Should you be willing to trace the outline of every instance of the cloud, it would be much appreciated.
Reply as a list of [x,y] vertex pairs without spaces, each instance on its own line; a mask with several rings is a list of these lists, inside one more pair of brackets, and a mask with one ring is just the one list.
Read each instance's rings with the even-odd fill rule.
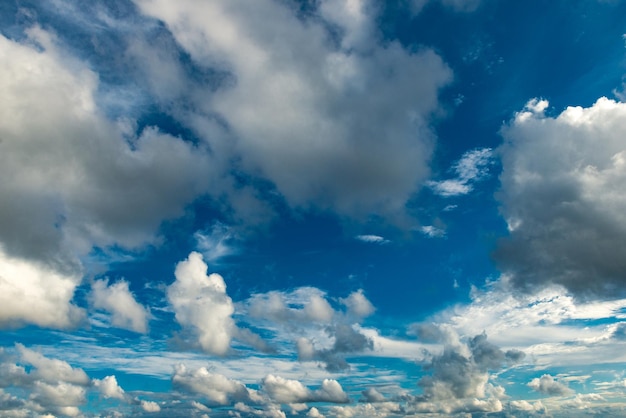
[[431,181],[427,184],[432,188],[435,193],[444,197],[450,197],[468,194],[473,190],[473,183],[482,179],[488,175],[489,166],[492,164],[492,149],[488,148],[482,148],[468,151],[452,166],[458,178],[439,181]]
[[270,374],[263,379],[262,384],[262,389],[273,400],[280,403],[297,403],[316,402],[345,403],[349,402],[349,398],[341,386],[336,380],[330,379],[325,379],[322,383],[321,387],[315,390],[311,390],[298,381],[286,379]]
[[411,405],[419,412],[441,412],[445,413],[462,412],[496,412],[501,411],[503,407],[500,399],[504,394],[504,388],[490,384],[490,371],[499,371],[503,368],[517,363],[524,357],[524,353],[517,350],[504,351],[488,341],[485,334],[476,335],[466,343],[462,342],[453,330],[447,327],[440,327],[438,333],[430,333],[436,338],[444,341],[442,352],[432,356],[431,360],[424,366],[426,371],[431,373],[419,379],[418,385],[423,389],[423,395],[416,396]]
[[140,405],[142,409],[146,412],[160,412],[161,410],[160,406],[155,402],[153,401],[149,401],[141,400]]
[[191,393],[202,395],[208,400],[216,404],[225,405],[240,401],[247,402],[253,399],[260,399],[243,384],[237,381],[230,379],[223,375],[216,373],[209,372],[206,368],[202,367],[197,369],[191,370],[181,364],[176,366],[172,381],[174,387],[179,388]]
[[94,379],[93,384],[100,392],[102,396],[106,399],[114,399],[125,400],[126,396],[124,390],[118,385],[116,377],[113,375],[104,377],[103,379]]
[[626,201],[619,192],[626,179],[626,156],[623,135],[626,130],[626,105],[606,98],[601,98],[589,108],[569,107],[555,117],[546,116],[547,101],[533,100],[501,131],[505,142],[498,151],[502,160],[501,188],[498,194],[502,212],[509,226],[510,236],[501,241],[494,255],[501,269],[511,276],[517,287],[532,292],[551,283],[561,284],[577,296],[614,297],[626,282],[626,260],[620,251],[621,244],[626,238]]
[[211,354],[224,355],[229,351],[231,339],[236,331],[236,327],[233,319],[234,307],[231,299],[226,293],[226,286],[222,277],[214,273],[207,276],[207,266],[202,259],[202,255],[196,252],[191,252],[187,259],[178,263],[175,272],[176,280],[167,288],[167,298],[174,311],[177,322],[191,331],[197,342],[204,351]]
[[367,243],[383,244],[387,244],[391,242],[383,237],[376,235],[358,235],[354,237],[356,240]]
[[[64,51],[53,35],[36,26],[28,30],[22,43],[0,36],[0,94],[4,98],[0,104],[0,177],[11,180],[0,183],[0,200],[4,203],[0,209],[0,260],[2,295],[15,297],[17,292],[31,298],[26,305],[21,297],[16,297],[24,306],[37,304],[39,309],[27,312],[11,303],[2,303],[6,308],[2,316],[3,322],[32,323],[42,326],[63,327],[75,325],[81,316],[70,300],[83,274],[81,261],[95,246],[103,248],[116,245],[124,249],[136,249],[148,242],[155,242],[155,232],[164,219],[179,216],[186,204],[208,189],[212,170],[207,150],[150,128],[137,135],[122,128],[120,124],[106,118],[97,101],[99,76],[77,59]],[[49,276],[45,281],[38,276]]]
[[81,279],[81,275],[74,273],[59,273],[45,264],[26,260],[7,255],[0,245],[0,325],[7,327],[31,323],[42,327],[67,328],[75,326],[84,320],[85,316],[84,310],[71,303],[75,288]]
[[92,291],[90,298],[93,307],[97,309],[102,309],[112,314],[111,325],[141,333],[146,333],[149,313],[143,306],[136,301],[133,295],[130,291],[128,282],[122,280],[108,286],[108,280],[95,280],[92,284]]
[[554,377],[548,374],[544,374],[539,378],[535,378],[531,380],[528,384],[529,387],[538,392],[544,394],[552,396],[565,396],[573,394],[573,390],[568,387],[564,384],[560,382],[555,380]]
[[[283,3],[273,1],[209,3],[136,0],[142,13],[162,20],[178,42],[198,66],[229,73],[231,77],[210,94],[193,93],[188,96],[198,110],[187,118],[197,129],[219,151],[237,156],[244,171],[270,180],[291,206],[330,209],[343,214],[360,216],[373,212],[386,214],[403,211],[405,203],[428,174],[428,164],[433,148],[433,135],[428,126],[429,118],[438,107],[437,92],[451,80],[451,72],[436,53],[425,48],[410,52],[395,41],[382,42],[382,35],[375,30],[376,8],[368,2],[323,2],[309,14],[298,15]],[[206,86],[199,86],[200,91],[210,92]],[[223,125],[215,124],[216,114]],[[224,146],[228,137],[232,148]]]
[[265,321],[257,326],[272,327],[275,331],[286,333],[286,338],[295,340],[299,361],[322,361],[327,371],[337,372],[348,369],[349,365],[345,358],[348,355],[373,349],[373,344],[370,338],[366,336],[353,325],[375,311],[374,307],[360,290],[353,292],[346,298],[340,298],[340,303],[347,308],[345,312],[333,309],[321,290],[309,287],[303,287],[287,293],[277,291],[253,295],[246,303],[247,310],[252,320],[261,319]]
[[362,289],[356,291],[351,293],[348,297],[344,299],[340,299],[341,303],[347,307],[348,311],[347,310],[348,315],[352,315],[359,318],[363,318],[369,316],[375,312],[375,308],[370,301],[366,298]]

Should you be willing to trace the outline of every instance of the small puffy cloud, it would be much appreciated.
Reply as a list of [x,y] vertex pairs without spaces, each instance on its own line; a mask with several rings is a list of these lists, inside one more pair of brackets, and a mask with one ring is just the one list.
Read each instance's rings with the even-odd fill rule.
[[341,303],[346,306],[349,315],[353,315],[357,317],[363,318],[368,316],[375,312],[375,308],[372,304],[367,298],[364,294],[362,289],[360,289],[354,292],[353,292],[346,298],[340,299]]
[[160,412],[161,410],[160,406],[156,403],[157,402],[151,401],[141,400],[140,405],[142,409],[146,412]]
[[498,371],[508,365],[515,364],[523,358],[523,353],[516,350],[503,351],[488,341],[484,333],[471,338],[466,345],[456,338],[452,338],[446,334],[455,332],[449,329],[443,329],[438,337],[448,341],[443,347],[443,352],[433,355],[429,363],[424,368],[432,373],[421,378],[418,384],[423,390],[423,395],[417,397],[414,407],[418,410],[424,412],[496,412],[502,410],[502,404],[499,399],[503,397],[505,389],[489,384],[489,371]]
[[362,401],[365,402],[370,403],[374,403],[383,402],[387,400],[384,395],[379,392],[379,391],[372,387],[371,387],[363,391],[362,392]]
[[453,169],[457,175],[457,178],[439,181],[431,181],[427,184],[432,188],[435,193],[444,197],[449,197],[467,194],[473,190],[473,183],[482,179],[487,176],[489,167],[492,163],[493,150],[489,148],[484,148],[472,150],[467,152],[453,165]]
[[373,348],[373,341],[352,326],[343,323],[339,323],[328,327],[324,330],[333,341],[331,347],[316,349],[311,341],[301,338],[297,340],[298,357],[300,361],[314,360],[318,360],[324,363],[326,370],[333,372],[337,372],[349,369],[349,365],[345,358],[346,355],[364,352]]
[[502,160],[501,188],[497,195],[501,205],[501,210],[509,226],[510,235],[501,241],[494,255],[499,266],[519,288],[532,292],[551,283],[561,284],[578,296],[613,297],[626,281],[626,260],[620,250],[626,238],[626,200],[623,194],[618,192],[626,181],[626,147],[623,140],[626,129],[626,104],[600,97],[591,107],[569,107],[555,117],[546,116],[544,112],[548,105],[547,101],[533,100],[501,131],[505,143],[497,150]]
[[262,384],[263,391],[273,400],[277,402],[290,404],[295,403],[318,402],[341,403],[349,402],[349,398],[341,386],[336,380],[330,379],[325,379],[322,383],[321,387],[315,390],[311,390],[298,381],[284,378],[270,374],[263,379]]
[[222,277],[215,273],[207,275],[208,266],[204,262],[200,253],[192,252],[187,259],[178,263],[175,272],[176,280],[167,288],[167,298],[174,311],[177,322],[191,331],[200,346],[205,352],[218,355],[224,355],[229,351],[231,339],[236,331],[236,327],[232,317],[234,307],[231,299],[226,293],[226,286]]
[[544,374],[539,378],[535,378],[531,380],[528,384],[529,387],[538,392],[546,395],[555,396],[565,396],[570,395],[574,393],[574,391],[566,385],[554,379],[554,377],[548,374]]
[[302,287],[288,293],[279,292],[275,291],[262,294],[253,295],[248,302],[248,309],[251,316],[274,321],[278,323],[291,323],[295,322],[306,323],[318,323],[325,324],[330,323],[335,315],[335,312],[326,299],[326,294],[322,291],[316,288],[310,287]]
[[223,375],[216,373],[209,372],[206,368],[202,367],[193,370],[189,369],[183,365],[177,365],[172,380],[172,384],[177,388],[182,389],[188,392],[201,395],[213,403],[221,405],[225,405],[241,401],[249,401],[252,399],[258,399],[245,385],[237,381],[230,379]]
[[110,398],[115,399],[124,400],[126,397],[124,390],[118,385],[115,375],[107,376],[102,379],[94,379],[93,384],[99,391],[102,396],[106,399]]
[[95,280],[92,284],[92,291],[90,297],[91,302],[94,308],[98,309],[102,309],[108,312],[112,315],[111,325],[141,333],[147,332],[147,324],[149,313],[143,306],[136,301],[133,295],[130,291],[128,282],[122,280],[108,286],[108,280]]
[[309,418],[324,418],[324,415],[315,407],[311,407],[306,416]]
[[381,236],[375,235],[358,235],[354,237],[356,240],[367,243],[381,244],[386,244],[390,243],[390,241]]

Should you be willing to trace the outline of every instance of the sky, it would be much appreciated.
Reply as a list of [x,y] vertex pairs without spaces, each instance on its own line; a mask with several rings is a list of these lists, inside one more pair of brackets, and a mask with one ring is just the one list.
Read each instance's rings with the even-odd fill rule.
[[93,0],[5,0],[0,2],[0,411],[2,417],[618,417],[626,415],[626,4],[624,0],[396,0]]

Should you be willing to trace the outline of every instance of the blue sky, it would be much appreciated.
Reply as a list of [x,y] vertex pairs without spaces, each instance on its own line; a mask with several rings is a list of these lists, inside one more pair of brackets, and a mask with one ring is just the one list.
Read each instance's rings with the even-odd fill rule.
[[0,2],[0,394],[0,415],[10,417],[376,417],[533,417],[624,416],[626,412],[626,197],[626,59],[626,2],[619,0],[498,1],[494,0],[312,1],[281,0],[227,1],[110,0],[93,2],[16,0]]

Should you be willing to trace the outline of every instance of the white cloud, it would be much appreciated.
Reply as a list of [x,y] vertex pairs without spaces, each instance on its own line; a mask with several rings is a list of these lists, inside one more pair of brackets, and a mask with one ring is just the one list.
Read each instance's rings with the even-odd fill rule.
[[390,243],[390,241],[381,236],[368,234],[370,235],[359,235],[355,236],[355,239],[362,242],[369,243],[382,244],[386,244]]
[[554,396],[563,396],[570,395],[574,392],[568,386],[554,379],[554,377],[548,374],[544,374],[539,378],[535,378],[531,380],[527,385],[534,390],[543,394]]
[[76,285],[80,282],[81,276],[75,273],[59,273],[44,264],[24,260],[7,255],[0,245],[0,324],[4,326],[18,325],[29,323],[44,327],[65,328],[75,326],[83,320],[85,315],[83,310],[71,303]]
[[30,377],[39,381],[50,383],[60,382],[85,386],[90,384],[90,380],[86,373],[81,369],[71,367],[67,362],[61,360],[48,358],[37,352],[29,349],[18,343],[17,347],[21,360],[26,363],[33,366],[35,370],[31,371],[29,375]]
[[445,237],[446,233],[445,230],[436,227],[432,225],[425,225],[427,226],[423,226],[418,230],[430,238],[438,238]]
[[[266,1],[201,3],[190,1],[136,0],[143,13],[163,20],[178,42],[200,66],[228,71],[233,81],[211,94],[192,93],[189,98],[197,103],[198,112],[188,117],[200,132],[212,132],[205,137],[218,151],[238,155],[245,171],[270,179],[292,206],[331,208],[343,214],[360,215],[375,212],[385,214],[403,211],[405,202],[428,174],[428,164],[432,151],[433,136],[428,127],[428,119],[438,106],[437,97],[439,88],[451,81],[451,73],[438,55],[426,48],[411,53],[396,42],[384,42],[374,26],[376,9],[367,2],[321,2],[315,16],[297,17],[292,9],[279,2]],[[228,125],[226,131],[201,114],[217,115]],[[332,42],[326,23],[338,28],[338,43]],[[225,136],[231,137],[232,149],[223,145]]]
[[498,196],[511,233],[509,237],[501,242],[495,256],[501,268],[512,276],[513,282],[526,291],[534,291],[550,283],[558,283],[580,296],[613,297],[626,281],[626,260],[619,249],[626,238],[626,199],[619,191],[626,180],[626,148],[623,139],[626,128],[626,105],[606,98],[601,98],[589,108],[569,107],[556,117],[547,117],[544,112],[548,105],[547,101],[533,100],[502,131],[505,142],[499,150],[502,160],[501,189]]
[[126,397],[124,390],[118,385],[116,377],[113,375],[104,377],[103,379],[94,379],[93,382],[94,386],[98,389],[103,397],[107,399],[111,398],[116,399],[124,400]]
[[231,339],[237,328],[232,318],[234,307],[231,299],[226,293],[226,286],[222,277],[214,273],[207,276],[207,266],[202,259],[202,255],[196,252],[192,252],[187,259],[178,263],[175,272],[176,280],[167,289],[168,300],[174,310],[176,319],[182,326],[190,329],[202,349],[210,354],[223,355],[229,351]]
[[140,404],[142,409],[147,412],[160,412],[161,410],[160,406],[155,402],[153,401],[149,401],[141,400]]
[[285,379],[281,377],[270,374],[263,379],[262,384],[262,390],[269,395],[270,398],[279,403],[295,403],[318,402],[343,403],[349,402],[349,398],[341,386],[336,380],[330,379],[325,379],[322,383],[321,387],[315,390],[309,389],[300,382],[296,380]]
[[468,194],[473,190],[473,183],[482,179],[488,175],[489,166],[492,162],[492,150],[489,148],[483,148],[468,151],[452,166],[458,178],[439,181],[431,181],[428,183],[435,193],[445,197],[449,197]]
[[128,282],[122,280],[108,286],[108,280],[95,280],[92,284],[92,292],[90,296],[92,305],[97,309],[103,309],[112,314],[112,324],[115,326],[141,333],[147,332],[148,311],[140,304],[135,299],[133,295],[130,291]]
[[369,300],[365,296],[362,289],[351,293],[348,297],[344,299],[340,299],[341,303],[347,307],[349,315],[353,315],[357,317],[362,318],[369,316],[375,312],[375,308]]
[[172,381],[173,385],[186,391],[204,396],[208,400],[216,404],[225,405],[240,401],[260,400],[260,399],[255,393],[250,391],[245,385],[237,381],[230,379],[223,375],[210,372],[204,367],[192,370],[181,364],[176,366]]

